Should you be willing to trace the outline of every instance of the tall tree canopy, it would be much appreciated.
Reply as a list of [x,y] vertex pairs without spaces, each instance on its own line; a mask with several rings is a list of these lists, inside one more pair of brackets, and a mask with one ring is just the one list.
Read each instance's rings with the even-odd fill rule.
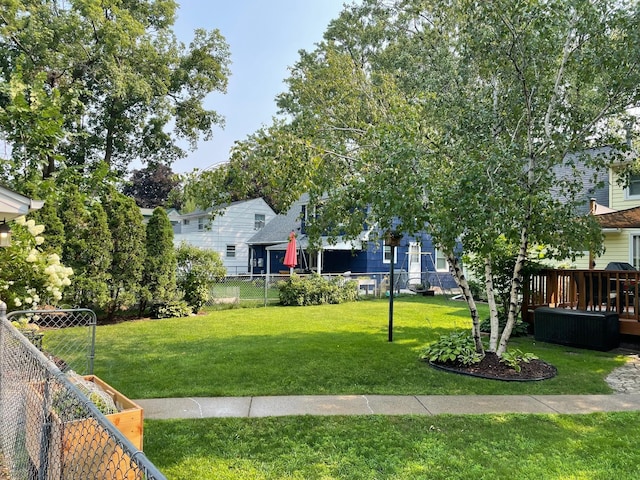
[[13,0],[0,6],[0,134],[8,144],[11,157],[4,163],[2,175],[16,185],[49,176],[62,167],[71,167],[87,173],[99,162],[104,162],[121,177],[133,159],[168,164],[185,154],[178,142],[186,140],[192,148],[200,137],[211,138],[213,126],[224,121],[215,111],[203,108],[203,99],[209,92],[226,90],[229,59],[228,46],[219,31],[196,30],[193,40],[188,47],[177,41],[171,29],[174,23],[177,5],[174,0],[55,0],[43,2]]

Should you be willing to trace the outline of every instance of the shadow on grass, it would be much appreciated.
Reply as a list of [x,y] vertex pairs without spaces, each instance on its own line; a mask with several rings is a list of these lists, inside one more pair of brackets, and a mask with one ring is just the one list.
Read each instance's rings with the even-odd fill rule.
[[583,415],[488,415],[420,417],[416,416],[296,417],[253,419],[206,419],[175,421],[150,421],[145,427],[145,453],[168,477],[178,480],[190,478],[326,478],[349,479],[392,478],[415,479],[494,478],[556,478],[551,472],[579,472],[584,478],[640,478],[640,450],[634,448],[640,414],[635,412]]

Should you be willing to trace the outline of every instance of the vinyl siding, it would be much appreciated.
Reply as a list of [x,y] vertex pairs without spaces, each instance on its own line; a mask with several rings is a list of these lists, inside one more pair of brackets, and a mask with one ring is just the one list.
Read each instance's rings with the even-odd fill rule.
[[619,232],[605,233],[604,243],[605,247],[605,253],[601,256],[595,259],[596,264],[595,269],[604,269],[608,263],[613,261],[624,262],[629,262],[630,257],[629,250],[629,244],[630,232],[634,232],[631,230],[626,230],[624,229]]
[[622,186],[618,185],[617,180],[618,182],[619,177],[613,169],[611,172],[610,207],[615,210],[623,210],[634,207],[640,206],[640,198],[630,199],[626,198],[626,189]]
[[[174,242],[177,246],[183,241],[189,244],[200,248],[214,250],[218,252],[226,268],[229,275],[247,273],[250,255],[249,247],[246,242],[257,232],[255,228],[255,214],[261,214],[265,216],[265,223],[269,222],[275,215],[272,209],[261,198],[232,204],[225,209],[223,214],[217,215],[213,221],[209,221],[209,215],[205,212],[183,216],[183,220],[189,220],[189,225],[182,224],[181,233],[174,235]],[[227,257],[227,245],[235,245],[235,257]],[[199,218],[204,220],[204,228],[199,230]]]

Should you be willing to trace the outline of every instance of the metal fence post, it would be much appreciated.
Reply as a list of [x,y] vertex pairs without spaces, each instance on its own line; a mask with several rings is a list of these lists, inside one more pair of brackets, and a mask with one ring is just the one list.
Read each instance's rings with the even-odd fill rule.
[[[2,364],[4,357],[4,339],[3,337],[5,329],[3,323],[6,319],[7,304],[0,299],[0,392],[2,392],[2,386],[3,380],[4,368],[2,368]],[[1,415],[1,411],[3,407],[2,401],[0,399],[0,417]]]
[[268,304],[268,278],[265,274],[264,281],[264,306],[266,307]]

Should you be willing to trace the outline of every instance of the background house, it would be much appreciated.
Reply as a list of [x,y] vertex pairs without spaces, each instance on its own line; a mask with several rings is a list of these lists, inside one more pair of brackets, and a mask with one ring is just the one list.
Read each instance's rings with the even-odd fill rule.
[[336,239],[332,244],[326,236],[320,239],[321,247],[316,250],[312,250],[305,228],[309,199],[308,195],[303,195],[286,213],[278,215],[249,240],[254,274],[267,274],[288,273],[289,269],[283,265],[284,258],[289,236],[292,231],[296,234],[296,241],[298,249],[298,272],[372,274],[384,275],[389,271],[392,260],[400,283],[405,285],[410,279],[412,283],[423,283],[427,281],[433,286],[449,290],[457,287],[449,271],[446,259],[434,246],[430,236],[424,234],[414,237],[404,236],[395,251],[394,259],[391,258],[391,250],[382,239],[375,241],[370,240],[370,231],[363,230],[356,240]]
[[217,211],[213,219],[211,214],[213,208],[206,211],[198,210],[188,214],[179,215],[178,223],[174,225],[174,242],[176,246],[183,242],[204,249],[214,250],[219,253],[227,270],[227,275],[244,274],[250,272],[250,252],[248,240],[263,228],[275,217],[275,213],[267,203],[261,198],[234,202]]
[[[609,262],[625,262],[633,265],[636,269],[640,269],[640,174],[632,174],[629,178],[627,184],[620,182],[621,170],[619,166],[610,169],[609,178],[608,205],[604,208],[598,203],[594,212],[596,219],[600,222],[604,236],[605,253],[595,259],[597,269],[605,268]],[[580,268],[588,268],[588,266],[579,265]]]

